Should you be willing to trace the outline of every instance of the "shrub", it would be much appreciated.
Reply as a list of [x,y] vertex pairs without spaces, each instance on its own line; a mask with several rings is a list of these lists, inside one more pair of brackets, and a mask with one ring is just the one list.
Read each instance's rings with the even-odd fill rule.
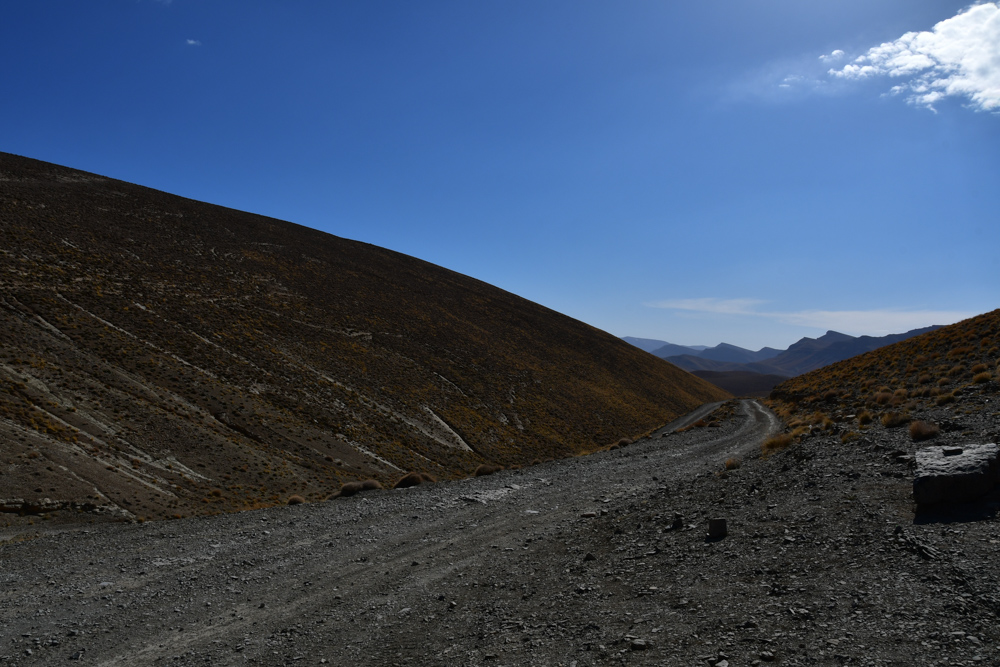
[[417,472],[409,472],[398,480],[393,486],[394,489],[399,489],[412,487],[421,484],[423,481],[421,474]]
[[965,367],[961,364],[957,364],[947,371],[947,375],[953,377],[961,374],[965,371]]
[[942,394],[937,397],[935,401],[936,405],[941,406],[951,403],[954,403],[956,399],[953,393],[947,394]]
[[739,458],[732,457],[726,460],[724,465],[726,470],[733,470],[737,469],[741,467],[741,462]]
[[762,452],[765,456],[785,449],[791,445],[793,441],[793,436],[787,433],[783,433],[769,438],[762,443]]
[[431,475],[427,473],[422,472],[418,474],[422,477],[421,478],[424,483],[435,483],[437,482],[436,478]]
[[306,502],[304,498],[300,495],[295,494],[289,497],[286,502],[287,505],[293,505],[302,504]]
[[873,421],[873,416],[868,410],[864,410],[858,414],[857,418],[859,425],[863,426],[869,424]]
[[892,400],[893,396],[891,392],[885,391],[879,391],[875,396],[875,403],[878,405],[884,405],[888,403]]
[[935,437],[939,434],[940,429],[937,425],[928,423],[923,421],[913,421],[909,427],[909,433],[913,441],[924,441]]
[[624,447],[632,444],[632,440],[628,438],[621,438],[616,444],[620,447]]
[[917,384],[926,384],[932,381],[932,375],[925,373],[920,375],[917,379]]
[[474,475],[475,477],[491,475],[504,469],[500,466],[488,464],[482,464],[475,469]]
[[908,397],[908,393],[906,389],[904,388],[899,388],[892,394],[895,396],[904,398]]
[[883,425],[888,428],[896,428],[908,424],[911,420],[909,416],[901,413],[891,412],[884,415],[881,420]]
[[970,373],[974,375],[989,370],[989,366],[984,363],[978,363],[971,367]]
[[992,373],[987,371],[978,373],[972,378],[973,383],[984,383],[990,381],[992,378]]
[[378,481],[373,479],[369,479],[361,482],[361,490],[380,490],[384,488]]
[[363,490],[362,482],[349,482],[342,485],[340,489],[329,497],[329,499],[352,496]]

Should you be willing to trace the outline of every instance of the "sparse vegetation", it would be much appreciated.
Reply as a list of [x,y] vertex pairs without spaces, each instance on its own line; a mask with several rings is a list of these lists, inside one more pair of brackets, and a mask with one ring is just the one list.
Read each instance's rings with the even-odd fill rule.
[[486,464],[482,464],[475,469],[474,476],[478,477],[483,476],[491,475],[496,473],[503,469],[502,467],[496,465]]
[[940,433],[940,429],[937,425],[922,421],[913,421],[909,427],[909,433],[912,440],[916,442],[923,441],[934,438]]
[[893,412],[888,412],[881,419],[881,423],[887,428],[895,428],[903,426],[911,422],[911,420],[909,416],[903,413]]
[[788,433],[783,433],[767,439],[762,445],[762,453],[766,456],[788,448],[793,442],[793,435]]
[[724,466],[726,470],[734,470],[740,468],[742,464],[741,459],[733,457],[726,460]]

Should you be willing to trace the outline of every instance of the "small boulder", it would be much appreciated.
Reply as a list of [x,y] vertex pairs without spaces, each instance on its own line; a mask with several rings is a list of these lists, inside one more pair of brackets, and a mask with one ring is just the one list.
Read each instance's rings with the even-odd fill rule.
[[996,443],[964,445],[960,447],[929,447],[916,452],[917,469],[913,484],[913,496],[918,505],[927,506],[942,503],[956,503],[973,501],[989,493],[1000,484],[1000,448]]

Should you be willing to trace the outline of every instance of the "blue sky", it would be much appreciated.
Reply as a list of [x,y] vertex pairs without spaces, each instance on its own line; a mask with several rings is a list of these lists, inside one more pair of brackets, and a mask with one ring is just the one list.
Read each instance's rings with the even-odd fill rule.
[[832,328],[846,333],[879,335],[954,320],[1000,307],[1000,4],[914,0],[815,2],[772,0],[700,2],[573,0],[262,2],[250,0],[5,0],[0,30],[0,149],[122,179],[193,198],[280,218],[403,252],[481,279],[610,332],[690,344],[781,347]]

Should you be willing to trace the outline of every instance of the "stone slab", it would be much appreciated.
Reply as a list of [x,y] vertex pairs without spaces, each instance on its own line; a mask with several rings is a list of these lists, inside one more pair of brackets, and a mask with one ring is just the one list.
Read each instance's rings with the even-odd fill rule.
[[918,505],[933,505],[941,503],[957,503],[975,501],[1000,486],[1000,446],[993,443],[938,447],[929,447],[916,451],[917,468],[913,484],[913,496]]

